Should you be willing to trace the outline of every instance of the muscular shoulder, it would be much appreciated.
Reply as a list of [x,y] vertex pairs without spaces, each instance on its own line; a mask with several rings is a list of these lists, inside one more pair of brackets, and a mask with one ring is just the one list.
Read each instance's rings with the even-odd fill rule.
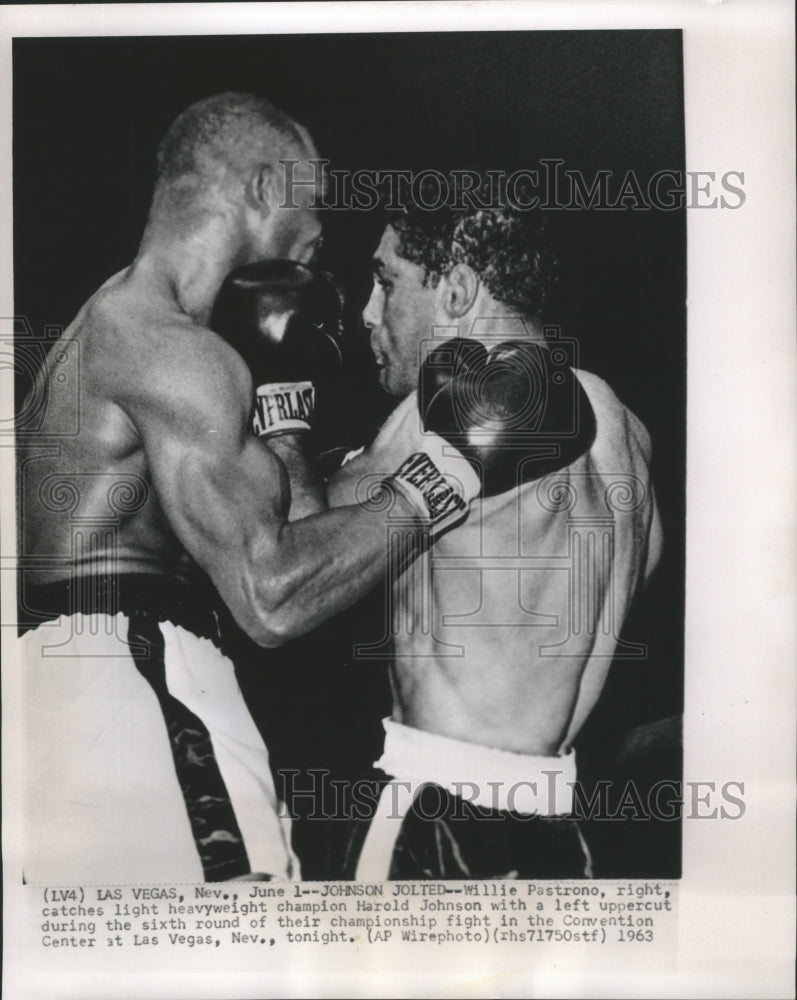
[[97,295],[88,306],[83,325],[87,335],[88,360],[93,380],[110,399],[126,410],[135,422],[162,417],[177,420],[184,411],[196,415],[205,412],[215,420],[222,414],[229,414],[237,423],[245,419],[251,402],[252,384],[248,369],[242,358],[216,334],[178,314],[165,313],[140,302],[132,303],[115,288]]
[[651,441],[648,431],[642,422],[618,397],[612,388],[600,376],[578,369],[574,373],[588,397],[596,418],[596,435],[594,447],[598,452],[622,448],[625,452],[630,448],[641,456],[646,463],[650,461],[651,449]]

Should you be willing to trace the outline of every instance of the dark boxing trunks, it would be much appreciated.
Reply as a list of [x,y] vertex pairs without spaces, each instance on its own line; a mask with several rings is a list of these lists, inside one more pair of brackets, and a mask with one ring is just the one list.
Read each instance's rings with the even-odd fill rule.
[[[386,877],[391,880],[412,879],[495,879],[584,878],[591,874],[590,857],[576,820],[566,817],[531,816],[476,806],[431,782],[419,790],[403,819],[391,853]],[[379,798],[389,787],[387,776],[376,772],[367,783],[375,791],[368,809],[361,807],[365,796],[360,794],[361,811],[369,815],[331,823],[328,878],[349,880],[358,878],[358,865],[372,822],[400,822],[375,815]]]

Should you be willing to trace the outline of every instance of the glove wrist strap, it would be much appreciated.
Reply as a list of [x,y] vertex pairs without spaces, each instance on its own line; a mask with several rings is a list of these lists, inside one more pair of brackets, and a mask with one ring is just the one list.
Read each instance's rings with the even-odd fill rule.
[[421,453],[415,453],[406,459],[395,473],[385,481],[386,485],[398,492],[407,500],[423,525],[436,535],[462,520],[467,514],[468,506],[458,486],[442,474],[428,455]]
[[261,437],[267,437],[280,434],[310,431],[314,408],[314,389],[311,381],[298,382],[268,383],[259,386],[256,391],[255,408],[252,425],[255,434]]

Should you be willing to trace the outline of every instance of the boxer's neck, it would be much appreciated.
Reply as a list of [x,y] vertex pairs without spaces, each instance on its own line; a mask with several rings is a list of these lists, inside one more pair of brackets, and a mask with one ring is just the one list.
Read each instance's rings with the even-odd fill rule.
[[197,323],[207,325],[217,293],[225,277],[240,261],[240,241],[231,236],[226,220],[210,215],[200,227],[194,227],[188,231],[162,224],[148,225],[140,250],[131,270],[131,277],[155,286],[164,294],[174,300],[179,309]]
[[480,316],[473,321],[466,336],[482,342],[486,345],[513,340],[529,340],[537,342],[545,342],[540,321],[514,314],[502,315],[498,314],[493,316]]
[[484,283],[480,281],[478,292],[466,312],[452,316],[442,309],[438,318],[439,330],[435,332],[438,337],[446,327],[446,323],[450,324],[448,336],[456,336],[480,341],[487,345],[514,340],[531,340],[536,342],[545,343],[545,339],[540,318],[523,315],[517,310],[497,300],[489,291]]

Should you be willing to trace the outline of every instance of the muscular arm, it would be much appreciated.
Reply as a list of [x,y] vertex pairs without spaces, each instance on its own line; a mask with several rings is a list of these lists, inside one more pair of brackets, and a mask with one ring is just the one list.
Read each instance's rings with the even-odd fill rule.
[[355,601],[380,580],[386,560],[385,514],[350,505],[292,522],[287,521],[290,498],[287,473],[281,460],[247,431],[251,379],[240,360],[213,335],[200,332],[172,336],[155,365],[139,362],[145,369],[126,379],[119,399],[140,432],[154,487],[170,526],[184,547],[211,579],[241,626],[261,645],[276,645],[308,630]]
[[328,509],[326,494],[322,480],[312,464],[305,458],[303,435],[297,434],[287,434],[269,438],[268,445],[284,464],[290,485],[289,520],[294,521]]

